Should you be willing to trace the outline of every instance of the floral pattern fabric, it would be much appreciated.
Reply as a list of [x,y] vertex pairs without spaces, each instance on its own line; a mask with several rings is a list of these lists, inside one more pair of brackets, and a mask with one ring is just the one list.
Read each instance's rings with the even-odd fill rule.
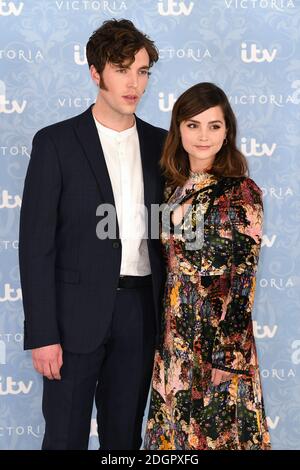
[[[168,206],[175,207],[188,201],[188,209],[178,225],[173,220],[176,208],[170,219],[170,229],[163,223],[161,237],[167,265],[167,279],[164,294],[162,336],[161,344],[155,355],[151,400],[144,444],[146,450],[270,450],[270,439],[264,409],[260,377],[253,331],[251,314],[254,300],[255,282],[262,232],[263,211],[261,191],[251,178],[219,178],[208,174],[203,180],[195,184],[190,181],[183,187],[178,187],[168,200]],[[213,387],[211,380],[212,367],[233,373],[232,379]],[[199,225],[202,236],[201,243],[193,249],[187,249],[187,241],[195,239]]]

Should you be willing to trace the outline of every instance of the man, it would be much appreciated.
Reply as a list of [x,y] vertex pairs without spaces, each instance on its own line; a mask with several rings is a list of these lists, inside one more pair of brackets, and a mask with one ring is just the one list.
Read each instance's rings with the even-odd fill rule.
[[[159,204],[162,199],[162,182],[158,163],[166,132],[137,118],[134,113],[147,85],[150,66],[159,59],[154,43],[128,20],[109,20],[93,33],[87,44],[87,57],[92,79],[99,87],[96,103],[81,115],[42,129],[34,137],[31,158],[26,176],[21,213],[19,255],[25,317],[25,349],[32,349],[33,366],[44,376],[43,411],[46,423],[42,449],[87,449],[93,400],[95,396],[100,444],[101,449],[138,449],[141,444],[141,424],[151,377],[155,340],[158,334],[160,298],[163,274],[159,240],[143,238],[141,229],[150,221],[152,204]],[[116,209],[115,235],[104,238],[101,223],[107,214],[102,207]],[[148,209],[148,220],[139,208],[144,205]],[[115,232],[109,224],[108,233]]]

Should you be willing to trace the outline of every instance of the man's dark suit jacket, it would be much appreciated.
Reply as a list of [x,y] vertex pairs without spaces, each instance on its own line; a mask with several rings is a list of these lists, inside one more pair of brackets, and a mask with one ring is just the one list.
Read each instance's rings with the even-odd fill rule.
[[[85,353],[95,350],[101,343],[107,333],[111,320],[120,272],[122,245],[117,233],[114,239],[98,239],[95,228],[101,219],[96,214],[97,206],[104,203],[114,204],[113,192],[100,141],[90,107],[87,111],[78,116],[42,129],[34,137],[31,157],[26,177],[21,210],[19,252],[21,283],[25,316],[24,347],[30,349],[58,343],[70,352]],[[150,204],[162,204],[163,184],[158,163],[167,132],[136,118],[143,172],[145,205],[150,219]],[[149,254],[153,280],[153,292],[155,307],[154,315],[158,327],[164,271],[159,240],[148,239]]]

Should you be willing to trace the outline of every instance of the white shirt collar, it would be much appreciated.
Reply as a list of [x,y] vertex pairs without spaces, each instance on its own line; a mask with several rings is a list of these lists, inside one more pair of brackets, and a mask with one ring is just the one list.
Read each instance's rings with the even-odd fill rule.
[[130,136],[135,134],[137,130],[136,125],[136,119],[133,126],[120,132],[107,127],[103,125],[93,116],[97,128],[100,134],[107,135],[107,136],[115,139],[122,140]]

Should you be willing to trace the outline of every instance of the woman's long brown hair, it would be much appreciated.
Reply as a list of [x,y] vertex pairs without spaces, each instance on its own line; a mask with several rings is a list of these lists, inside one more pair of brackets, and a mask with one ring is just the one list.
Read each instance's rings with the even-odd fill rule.
[[227,130],[226,141],[216,156],[212,166],[208,172],[218,176],[231,176],[235,177],[246,176],[249,172],[247,162],[245,157],[238,149],[236,145],[237,124],[235,116],[225,93],[213,83],[204,82],[195,85],[184,92],[177,100],[173,108],[170,129],[164,147],[160,164],[167,181],[168,186],[174,187],[183,185],[188,178],[190,170],[189,157],[182,145],[180,133],[180,123],[193,117],[212,107],[220,106],[223,112],[224,117]]

